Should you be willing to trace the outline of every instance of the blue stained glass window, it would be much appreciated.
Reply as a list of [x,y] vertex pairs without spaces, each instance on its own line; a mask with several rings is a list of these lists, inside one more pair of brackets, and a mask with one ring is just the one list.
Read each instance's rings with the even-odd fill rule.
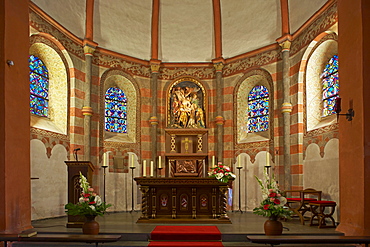
[[127,133],[127,100],[126,96],[122,90],[116,87],[111,87],[106,91],[105,98],[105,130],[110,132],[123,133]]
[[338,56],[334,55],[329,61],[326,66],[321,76],[323,89],[322,93],[323,109],[322,113],[323,117],[325,117],[331,115],[335,113],[335,102],[337,97],[338,99],[339,95],[339,89],[338,66]]
[[269,129],[269,93],[266,87],[262,86],[255,86],[250,92],[248,98],[248,113],[247,111],[248,118],[248,122],[247,124],[249,133],[254,132],[258,132],[265,131]]
[[49,100],[48,96],[49,84],[49,80],[48,71],[42,60],[36,56],[30,54],[29,58],[30,80],[30,112],[33,114],[44,117],[48,117],[48,108]]

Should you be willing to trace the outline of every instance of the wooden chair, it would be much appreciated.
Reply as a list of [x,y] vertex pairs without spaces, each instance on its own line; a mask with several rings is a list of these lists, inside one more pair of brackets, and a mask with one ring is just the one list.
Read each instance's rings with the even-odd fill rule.
[[288,206],[294,213],[296,215],[299,217],[301,224],[306,224],[304,223],[305,219],[304,216],[306,212],[310,212],[311,210],[309,204],[310,202],[319,201],[321,200],[321,193],[323,192],[310,188],[306,188],[308,189],[300,190],[289,190],[285,191],[285,195],[287,200],[286,206]]
[[[335,211],[336,203],[337,202],[331,201],[315,201],[309,203],[310,209],[312,213],[312,215],[310,221],[310,226],[318,226],[318,228],[331,227],[336,227],[334,218],[332,216]],[[326,219],[327,219],[331,220],[332,224],[333,225],[327,225],[326,223]],[[326,207],[327,209],[328,207],[329,211],[327,214],[325,211]],[[313,223],[314,220],[317,220],[317,224]]]

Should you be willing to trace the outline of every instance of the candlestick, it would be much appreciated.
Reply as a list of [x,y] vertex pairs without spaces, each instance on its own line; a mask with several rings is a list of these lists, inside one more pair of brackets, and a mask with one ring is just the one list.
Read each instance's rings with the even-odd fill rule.
[[131,174],[131,183],[132,189],[131,187],[132,191],[131,189],[132,196],[131,194],[132,204],[132,208],[130,213],[134,212],[135,211],[134,208],[134,169],[137,167],[131,166],[130,168],[132,173]]
[[266,152],[266,166],[270,166],[269,163],[270,163],[269,156],[269,152]]
[[215,167],[215,156],[212,156],[212,168]]
[[144,160],[143,163],[143,177],[146,177],[146,160]]
[[161,156],[159,156],[158,159],[158,167],[159,169],[162,168],[161,163]]
[[154,174],[153,170],[154,166],[154,162],[152,161],[151,160],[150,167],[150,177],[153,177],[153,172]]

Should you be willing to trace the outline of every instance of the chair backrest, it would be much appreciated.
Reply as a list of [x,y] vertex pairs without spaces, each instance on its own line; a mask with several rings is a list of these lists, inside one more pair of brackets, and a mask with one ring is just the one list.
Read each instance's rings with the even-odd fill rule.
[[321,200],[321,196],[322,192],[320,191],[318,191],[312,188],[308,188],[306,189],[305,189],[301,191],[303,199],[304,198],[314,198],[318,200]]

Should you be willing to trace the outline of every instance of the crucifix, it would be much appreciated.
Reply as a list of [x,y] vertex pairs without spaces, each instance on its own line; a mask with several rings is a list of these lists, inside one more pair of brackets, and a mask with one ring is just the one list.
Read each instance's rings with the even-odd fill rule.
[[190,140],[190,139],[186,137],[185,139],[181,141],[184,145],[183,144],[184,149],[184,153],[189,153],[190,147],[191,142],[192,144],[192,140]]

